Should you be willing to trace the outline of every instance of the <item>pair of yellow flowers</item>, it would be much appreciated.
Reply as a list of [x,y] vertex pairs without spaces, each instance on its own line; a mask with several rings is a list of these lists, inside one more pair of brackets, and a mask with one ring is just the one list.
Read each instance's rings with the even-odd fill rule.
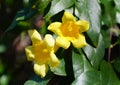
[[46,74],[48,70],[49,66],[54,67],[60,66],[59,65],[60,61],[58,59],[55,54],[55,53],[59,47],[61,47],[65,49],[68,49],[71,43],[72,43],[74,47],[79,48],[81,48],[87,44],[84,35],[81,33],[87,31],[89,28],[89,24],[88,22],[84,20],[80,20],[76,21],[74,16],[70,13],[68,12],[64,12],[64,14],[62,18],[62,23],[60,22],[56,22],[52,23],[48,26],[48,30],[49,30],[56,34],[57,35],[56,39],[53,38],[51,34],[46,34],[44,38],[45,39],[41,39],[41,37],[39,33],[34,29],[35,30],[29,30],[28,32],[32,41],[32,46],[28,46],[25,48],[26,56],[27,54],[27,59],[31,61],[34,61],[34,70],[36,74],[42,76],[40,77],[45,77]]

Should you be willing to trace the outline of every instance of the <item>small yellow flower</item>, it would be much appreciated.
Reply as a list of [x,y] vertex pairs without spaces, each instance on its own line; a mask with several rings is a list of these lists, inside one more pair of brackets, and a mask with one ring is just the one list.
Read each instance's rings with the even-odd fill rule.
[[69,48],[70,44],[70,42],[72,43],[74,47],[79,48],[81,48],[87,44],[84,36],[82,33],[83,32],[87,31],[89,28],[89,22],[85,20],[80,20],[76,21],[74,16],[70,13],[68,12],[64,12],[64,14],[62,18],[62,23],[60,22],[56,22],[52,23],[48,26],[48,30],[52,31],[53,32],[59,36],[56,38],[56,44],[59,46],[64,48],[65,49]]
[[54,49],[55,47],[55,42],[52,36],[53,35],[47,34],[46,34],[44,39],[42,41],[40,34],[35,30],[29,30],[28,32],[32,41],[32,46],[29,46],[25,48],[26,56],[27,54],[27,59],[30,61],[34,61],[34,69],[35,73],[41,76],[41,77],[45,77],[46,74],[48,70],[48,65],[52,67],[57,67],[59,64],[60,63],[56,56],[54,52],[55,52],[56,49]]

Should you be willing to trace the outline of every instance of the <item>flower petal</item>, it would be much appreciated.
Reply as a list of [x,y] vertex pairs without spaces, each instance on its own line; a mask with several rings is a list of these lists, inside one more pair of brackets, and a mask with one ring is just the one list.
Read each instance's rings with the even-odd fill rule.
[[82,48],[83,46],[87,45],[85,38],[83,34],[79,34],[79,37],[76,39],[72,39],[71,41],[74,47],[78,48]]
[[80,20],[75,23],[80,26],[80,33],[87,31],[89,28],[89,22],[85,20]]
[[64,14],[62,18],[62,22],[64,23],[70,21],[76,22],[74,21],[76,21],[74,16],[70,13],[68,12],[64,12]]
[[58,45],[57,46],[55,42],[54,48],[54,52],[56,52],[60,47]]
[[39,33],[34,29],[35,30],[29,30],[28,32],[32,41],[33,44],[38,43],[42,42],[41,41],[41,37]]
[[54,49],[55,41],[52,36],[53,35],[47,34],[46,33],[44,40],[43,41],[45,45],[46,45],[49,50]]
[[56,45],[57,45],[64,48],[65,49],[67,49],[70,45],[70,41],[69,41],[64,37],[59,37],[59,35],[56,39]]
[[48,66],[45,64],[40,65],[35,63],[34,65],[34,69],[35,73],[43,78],[44,77],[45,77],[48,70]]
[[52,51],[50,54],[50,59],[48,63],[51,67],[57,67],[58,66],[60,62],[56,56]]
[[33,47],[31,46],[27,46],[25,49],[26,54],[27,58],[27,60],[31,61],[34,60],[35,56],[33,52]]
[[55,23],[51,23],[48,27],[48,31],[49,30],[53,32],[56,34],[61,35],[60,26],[61,28],[61,23],[59,22],[53,22]]

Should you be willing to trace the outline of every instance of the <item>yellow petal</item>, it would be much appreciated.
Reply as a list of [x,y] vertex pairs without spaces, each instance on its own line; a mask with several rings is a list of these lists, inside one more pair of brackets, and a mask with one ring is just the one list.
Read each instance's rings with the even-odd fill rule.
[[74,21],[76,21],[74,16],[70,13],[68,12],[64,12],[64,14],[62,18],[62,22],[64,23],[70,21],[76,22]]
[[79,34],[79,37],[76,39],[72,39],[71,41],[74,47],[78,48],[82,48],[83,46],[87,45],[85,38],[83,34]]
[[31,46],[27,46],[25,49],[26,57],[27,55],[27,60],[31,61],[34,60],[35,56],[33,52],[33,47]]
[[44,39],[44,43],[47,47],[49,50],[54,49],[55,40],[53,39],[52,35],[48,34],[46,34]]
[[53,32],[56,34],[61,35],[60,26],[61,28],[61,23],[59,22],[53,22],[55,23],[51,23],[48,27],[48,31],[49,30]]
[[35,30],[29,30],[28,32],[32,41],[33,44],[40,43],[41,41],[41,37],[39,33],[34,29]]
[[50,54],[50,59],[48,63],[51,67],[57,67],[58,66],[60,62],[56,56],[52,51]]
[[55,42],[54,48],[54,52],[56,52],[60,47],[58,45],[57,46]]
[[70,45],[70,41],[69,41],[64,37],[59,37],[59,35],[56,39],[56,45],[57,45],[64,48],[65,49],[67,49]]
[[80,33],[87,31],[89,28],[89,22],[85,20],[80,20],[75,23],[80,26]]
[[40,65],[35,63],[34,65],[34,69],[35,73],[43,78],[44,77],[45,77],[48,70],[48,66],[45,64]]

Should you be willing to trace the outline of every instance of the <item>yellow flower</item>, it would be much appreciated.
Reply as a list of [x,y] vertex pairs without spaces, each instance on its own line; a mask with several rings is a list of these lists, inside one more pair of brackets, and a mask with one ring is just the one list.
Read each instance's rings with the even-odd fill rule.
[[56,22],[52,23],[48,26],[48,30],[52,31],[53,32],[59,36],[56,38],[56,44],[59,46],[64,48],[65,49],[69,48],[70,44],[71,43],[72,43],[74,47],[79,48],[81,48],[87,44],[84,36],[82,33],[83,32],[87,31],[89,28],[89,22],[85,20],[80,20],[76,21],[74,16],[70,13],[68,12],[64,12],[64,14],[62,18],[62,23],[60,22]]
[[27,54],[27,59],[30,61],[34,61],[34,69],[35,73],[41,76],[41,77],[45,77],[46,74],[48,70],[48,65],[52,67],[56,67],[58,66],[60,62],[59,61],[54,53],[56,49],[54,49],[55,47],[55,42],[52,36],[53,35],[47,34],[46,34],[44,39],[42,41],[40,34],[35,30],[29,30],[28,32],[32,41],[32,46],[29,46],[25,48],[26,56]]

